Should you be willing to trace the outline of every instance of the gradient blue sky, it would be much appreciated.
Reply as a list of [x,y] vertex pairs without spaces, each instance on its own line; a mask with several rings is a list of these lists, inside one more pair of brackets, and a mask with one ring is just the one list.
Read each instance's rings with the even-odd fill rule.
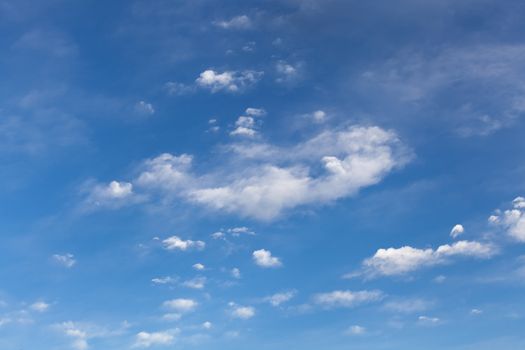
[[525,80],[525,4],[520,0],[413,1],[293,0],[247,1],[50,1],[0,0],[0,183],[0,348],[49,350],[192,349],[273,350],[364,349],[525,349],[525,250]]

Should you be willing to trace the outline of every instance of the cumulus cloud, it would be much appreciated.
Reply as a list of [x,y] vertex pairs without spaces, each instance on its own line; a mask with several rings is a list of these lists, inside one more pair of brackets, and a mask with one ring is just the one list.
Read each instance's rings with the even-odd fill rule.
[[205,242],[199,240],[195,241],[191,240],[184,240],[177,236],[172,236],[162,241],[164,248],[168,250],[177,250],[186,251],[192,249],[201,250],[205,248]]
[[139,114],[149,115],[153,115],[155,112],[155,110],[152,104],[141,100],[135,104],[135,111]]
[[163,305],[165,308],[179,312],[189,312],[194,310],[198,305],[198,304],[195,300],[191,299],[182,298],[179,298],[170,300],[164,302]]
[[76,263],[76,261],[73,254],[68,253],[66,254],[54,254],[53,256],[53,260],[57,263],[68,268],[69,268],[73,267]]
[[50,305],[49,304],[42,301],[38,301],[30,305],[30,308],[35,311],[40,312],[45,312],[49,309]]
[[339,290],[334,291],[326,293],[321,293],[314,296],[314,302],[319,305],[326,308],[332,308],[343,307],[348,308],[357,306],[361,304],[372,302],[379,301],[383,299],[384,295],[381,291],[375,290],[368,291],[368,290],[359,291]]
[[248,29],[252,27],[253,23],[251,19],[246,15],[240,15],[227,20],[218,21],[214,22],[214,24],[219,27],[225,29]]
[[236,304],[230,301],[229,305],[231,309],[231,313],[232,317],[242,319],[249,319],[255,316],[255,308],[254,308],[250,306],[241,306]]
[[107,184],[95,184],[90,186],[89,184],[85,186],[87,188],[88,194],[84,205],[86,209],[94,209],[98,207],[115,209],[138,202],[142,198],[134,196],[133,187],[132,183],[126,182],[120,182],[115,180]]
[[277,62],[275,68],[278,76],[276,80],[279,83],[293,83],[301,78],[301,65],[297,64],[297,66],[282,60]]
[[288,147],[279,147],[257,140],[244,140],[226,145],[222,149],[227,158],[221,163],[232,166],[220,166],[199,174],[192,169],[193,157],[186,154],[178,156],[165,153],[145,161],[141,166],[139,176],[132,182],[137,189],[146,193],[150,198],[152,194],[158,194],[165,200],[182,199],[209,209],[267,221],[274,219],[288,210],[307,205],[321,205],[357,194],[360,189],[376,184],[391,172],[404,166],[412,157],[411,152],[403,145],[394,132],[375,127],[352,126],[337,130],[326,130],[307,140]]
[[252,253],[252,257],[255,263],[256,264],[261,267],[268,268],[272,268],[281,267],[282,263],[279,258],[272,256],[272,254],[270,251],[263,249],[259,249],[261,250],[257,250]]
[[205,269],[205,265],[204,265],[200,263],[197,263],[192,266],[195,270],[200,271],[204,270]]
[[179,332],[178,328],[173,330],[171,330],[160,332],[147,332],[143,331],[136,334],[135,341],[133,347],[139,347],[145,348],[153,346],[164,345],[169,345],[173,343],[175,339],[175,337]]
[[482,243],[474,241],[458,241],[451,245],[447,244],[439,246],[436,250],[431,248],[423,249],[414,248],[409,246],[398,248],[378,249],[374,255],[363,262],[364,274],[371,277],[378,276],[384,276],[401,275],[409,273],[425,267],[448,263],[452,257],[471,257],[485,259],[489,258],[497,253],[497,248],[493,245],[489,243]]
[[288,291],[274,294],[270,296],[264,298],[265,301],[276,307],[290,300],[295,296],[297,292],[294,290],[290,291]]
[[247,116],[240,116],[237,120],[235,124],[235,129],[229,133],[231,134],[229,135],[236,136],[240,136],[251,137],[255,136],[257,132],[255,128],[255,121],[253,117]]
[[208,89],[213,93],[223,91],[233,93],[240,92],[256,84],[263,76],[263,72],[251,70],[237,71],[225,71],[221,73],[211,69],[209,69],[202,72],[196,80],[197,87]]
[[489,222],[494,225],[501,228],[513,239],[520,242],[525,242],[525,198],[521,197],[517,197],[512,201],[511,208],[503,211],[497,210],[495,215],[491,215],[489,218]]
[[450,236],[453,238],[456,238],[464,233],[464,227],[460,224],[458,224],[454,226],[450,232]]

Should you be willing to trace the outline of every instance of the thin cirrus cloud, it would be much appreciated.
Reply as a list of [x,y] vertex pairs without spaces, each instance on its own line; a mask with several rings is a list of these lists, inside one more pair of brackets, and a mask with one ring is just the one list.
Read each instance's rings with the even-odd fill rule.
[[232,18],[228,20],[222,20],[213,22],[214,25],[220,28],[227,29],[231,29],[242,30],[249,29],[253,27],[253,21],[246,15],[240,15]]

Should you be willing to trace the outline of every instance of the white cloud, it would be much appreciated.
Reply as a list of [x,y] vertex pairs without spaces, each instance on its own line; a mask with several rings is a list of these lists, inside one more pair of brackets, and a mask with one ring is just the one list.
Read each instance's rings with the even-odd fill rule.
[[363,262],[363,266],[365,275],[372,277],[380,275],[388,276],[395,275],[402,275],[426,267],[442,264],[449,262],[451,257],[472,257],[485,259],[491,257],[497,253],[497,248],[491,244],[472,241],[459,241],[449,245],[441,245],[435,251],[431,248],[423,249],[414,248],[409,246],[398,248],[378,249],[374,255]]
[[456,238],[464,233],[464,227],[460,224],[456,224],[452,229],[450,232],[450,236],[453,238]]
[[297,81],[301,76],[300,65],[293,65],[282,60],[277,62],[275,67],[278,77],[276,80],[279,83],[293,83]]
[[171,95],[185,95],[191,93],[195,91],[195,87],[192,85],[187,85],[182,83],[170,81],[166,83],[165,83],[164,87],[168,94]]
[[208,330],[212,328],[212,326],[213,326],[211,322],[207,321],[205,321],[202,325],[203,328]]
[[266,301],[270,303],[271,305],[276,307],[290,300],[295,296],[297,292],[293,290],[291,291],[283,292],[274,294],[263,299]]
[[248,29],[252,27],[253,23],[250,18],[246,15],[240,15],[227,20],[218,21],[214,22],[214,24],[219,27],[225,29]]
[[206,278],[204,277],[195,277],[195,278],[185,281],[182,284],[182,286],[194,289],[203,289],[205,286],[206,282]]
[[68,253],[63,255],[59,254],[54,254],[53,256],[53,260],[59,264],[69,268],[73,267],[76,263],[76,261],[73,254]]
[[137,333],[133,347],[147,347],[165,345],[169,345],[173,343],[175,339],[175,335],[179,333],[178,329],[171,330],[160,332],[153,332],[151,333],[142,331],[142,332]]
[[33,310],[39,312],[44,312],[48,310],[50,306],[49,304],[42,301],[39,301],[34,303],[29,307]]
[[475,309],[471,309],[470,313],[473,315],[480,315],[484,312],[482,310],[474,308]]
[[126,182],[120,182],[115,180],[107,184],[95,184],[89,189],[89,193],[85,201],[86,208],[91,209],[99,207],[110,208],[119,208],[123,206],[135,203],[141,199],[138,197],[134,198],[133,187],[132,183]]
[[266,110],[262,108],[257,108],[249,107],[245,110],[245,114],[249,116],[258,117],[260,117],[266,115]]
[[240,279],[241,277],[241,273],[239,269],[237,268],[232,268],[232,270],[230,272],[232,276],[233,277],[237,279]]
[[358,325],[353,325],[349,327],[345,333],[348,335],[362,335],[366,333],[366,328],[363,327]]
[[182,298],[178,298],[176,299],[168,300],[163,303],[163,306],[171,310],[173,310],[179,312],[189,312],[194,310],[198,305],[198,304],[195,300]]
[[507,210],[502,211],[498,210],[496,215],[492,215],[488,218],[490,223],[503,228],[508,235],[515,240],[521,242],[525,242],[525,198],[521,197],[516,197],[512,203],[512,208]]
[[367,291],[368,290],[360,291],[336,290],[336,291],[325,293],[321,293],[314,296],[314,302],[317,304],[326,308],[347,307],[353,307],[362,304],[381,300],[384,296],[382,292],[377,290]]
[[200,271],[204,270],[205,268],[205,266],[204,265],[200,263],[197,263],[192,266],[195,270]]
[[168,277],[153,278],[151,281],[156,284],[172,284],[176,282],[177,280],[177,279],[172,277],[166,276]]
[[257,250],[252,253],[252,257],[254,261],[258,266],[266,268],[270,268],[281,267],[282,263],[279,258],[272,256],[272,254],[270,251],[263,249],[259,249],[261,250]]
[[250,70],[238,71],[225,71],[221,73],[211,69],[209,69],[202,72],[196,80],[196,83],[199,87],[211,90],[212,93],[222,91],[234,93],[240,92],[256,84],[263,76],[263,72]]
[[241,306],[234,303],[229,303],[229,304],[231,308],[231,313],[232,317],[236,318],[245,319],[249,319],[255,316],[255,308],[254,308],[250,306]]
[[84,350],[88,349],[88,335],[86,331],[82,329],[76,324],[70,321],[54,326],[63,332],[67,336],[74,339],[71,345],[76,350]]
[[155,114],[155,110],[152,104],[144,101],[140,101],[135,104],[135,111],[140,114],[151,115]]
[[433,304],[432,302],[423,299],[417,298],[412,298],[414,299],[396,300],[390,301],[384,304],[384,308],[385,310],[396,313],[405,313],[405,314],[421,312],[428,310]]
[[255,136],[257,132],[255,128],[255,121],[253,117],[245,116],[240,116],[237,120],[235,124],[235,129],[229,133],[231,134],[229,135],[236,136],[240,136],[251,137]]
[[172,236],[162,241],[164,248],[168,250],[178,250],[185,251],[190,249],[194,249],[201,250],[205,248],[205,242],[199,240],[195,241],[191,240],[183,240],[177,236]]
[[[399,140],[394,132],[375,127],[354,126],[338,130],[326,130],[305,141],[289,147],[279,147],[257,140],[245,140],[227,145],[222,148],[226,157],[217,168],[206,170],[200,175],[192,171],[192,156],[184,154],[177,156],[165,153],[147,160],[142,164],[140,173],[133,183],[137,190],[147,193],[143,196],[153,200],[152,194],[160,194],[163,204],[182,199],[196,205],[201,205],[209,209],[267,221],[274,219],[290,209],[307,205],[321,205],[358,194],[361,189],[378,183],[391,172],[404,166],[411,158],[412,154]],[[207,169],[201,165],[198,169]],[[130,203],[127,199],[121,203]]]
[[419,324],[429,326],[437,325],[442,322],[441,321],[439,318],[435,317],[423,316],[419,316],[418,318],[418,322]]

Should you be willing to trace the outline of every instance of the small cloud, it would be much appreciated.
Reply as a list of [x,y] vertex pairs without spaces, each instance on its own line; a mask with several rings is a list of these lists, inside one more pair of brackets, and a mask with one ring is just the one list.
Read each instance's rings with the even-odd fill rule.
[[470,314],[473,315],[480,315],[484,312],[482,310],[474,308],[475,309],[471,309]]
[[173,343],[175,339],[175,337],[179,332],[178,328],[173,330],[171,330],[160,332],[144,332],[144,331],[137,333],[133,347],[146,348],[153,346],[164,345],[169,345]]
[[153,115],[155,112],[155,110],[152,104],[144,101],[140,101],[136,103],[134,108],[136,113],[146,115]]
[[252,255],[254,262],[259,266],[265,268],[272,268],[281,267],[282,263],[279,258],[275,257],[273,257],[271,252],[267,250],[263,249],[253,251]]
[[293,290],[291,291],[283,292],[274,294],[263,299],[269,303],[273,306],[275,307],[279,306],[284,303],[287,302],[293,298],[297,293],[297,292]]
[[198,305],[198,303],[194,300],[192,299],[179,298],[170,300],[164,302],[163,305],[165,308],[179,312],[189,312],[194,310]]
[[201,250],[205,249],[205,242],[198,240],[199,241],[187,240],[183,240],[177,236],[172,236],[162,241],[164,248],[168,250],[179,250],[184,251],[192,249]]
[[369,291],[367,290],[359,291],[337,290],[336,291],[325,293],[321,293],[314,296],[314,302],[319,305],[326,308],[332,308],[343,307],[347,308],[354,307],[358,305],[371,302],[378,301],[384,298],[384,294],[380,291],[376,290]]
[[301,68],[299,64],[293,65],[281,60],[277,62],[275,68],[278,75],[276,80],[278,83],[289,84],[293,83],[297,81],[301,78]]
[[460,224],[456,224],[452,229],[450,232],[450,236],[455,239],[456,238],[464,233],[464,227]]
[[257,132],[255,128],[255,121],[253,117],[247,116],[240,116],[237,120],[235,124],[236,128],[232,131],[230,133],[231,136],[240,136],[251,137],[255,136]]
[[432,326],[437,325],[441,323],[441,321],[440,319],[436,317],[420,316],[418,318],[418,323],[422,325],[428,326]]
[[436,283],[442,283],[446,280],[446,276],[443,275],[439,275],[437,276],[432,280]]
[[195,264],[191,267],[194,267],[192,268],[198,271],[201,271],[205,269],[205,265],[204,265],[200,263],[197,263]]
[[44,312],[48,310],[50,306],[49,304],[42,301],[39,301],[34,303],[29,307],[33,310],[39,312]]
[[192,85],[187,85],[182,83],[169,81],[170,82],[168,82],[164,84],[164,88],[169,95],[174,96],[186,95],[194,92],[196,88]]
[[62,255],[60,254],[54,254],[53,256],[53,260],[59,264],[68,268],[72,267],[76,264],[76,260],[74,259],[74,255],[69,253],[67,253]]
[[265,115],[266,115],[266,110],[262,108],[256,108],[250,107],[245,110],[245,114],[249,116],[256,117],[261,117]]
[[163,285],[168,284],[173,284],[177,282],[177,279],[172,277],[167,276],[167,277],[154,278],[150,281],[155,284],[159,284]]
[[211,329],[213,325],[212,324],[211,322],[207,321],[203,323],[202,326],[203,328],[207,330]]
[[239,269],[237,268],[232,268],[232,270],[230,272],[232,277],[238,279],[242,278],[241,277],[241,273]]
[[232,309],[231,308],[231,313],[232,317],[242,319],[249,319],[255,316],[255,310],[253,307],[249,306],[241,306],[231,302],[229,305]]
[[211,69],[209,69],[202,72],[196,80],[197,85],[202,88],[208,89],[213,93],[223,91],[233,93],[241,92],[257,83],[261,78],[264,72],[252,71],[254,70],[234,71],[225,71],[221,73]]
[[364,335],[366,332],[366,328],[363,327],[358,325],[352,325],[346,330],[345,334],[350,335]]
[[182,284],[182,286],[189,288],[196,289],[202,289],[205,287],[206,279],[205,277],[197,277],[190,280],[184,281]]
[[252,28],[253,24],[252,20],[246,15],[240,15],[227,20],[223,20],[214,22],[212,23],[218,27],[225,29],[248,29]]

